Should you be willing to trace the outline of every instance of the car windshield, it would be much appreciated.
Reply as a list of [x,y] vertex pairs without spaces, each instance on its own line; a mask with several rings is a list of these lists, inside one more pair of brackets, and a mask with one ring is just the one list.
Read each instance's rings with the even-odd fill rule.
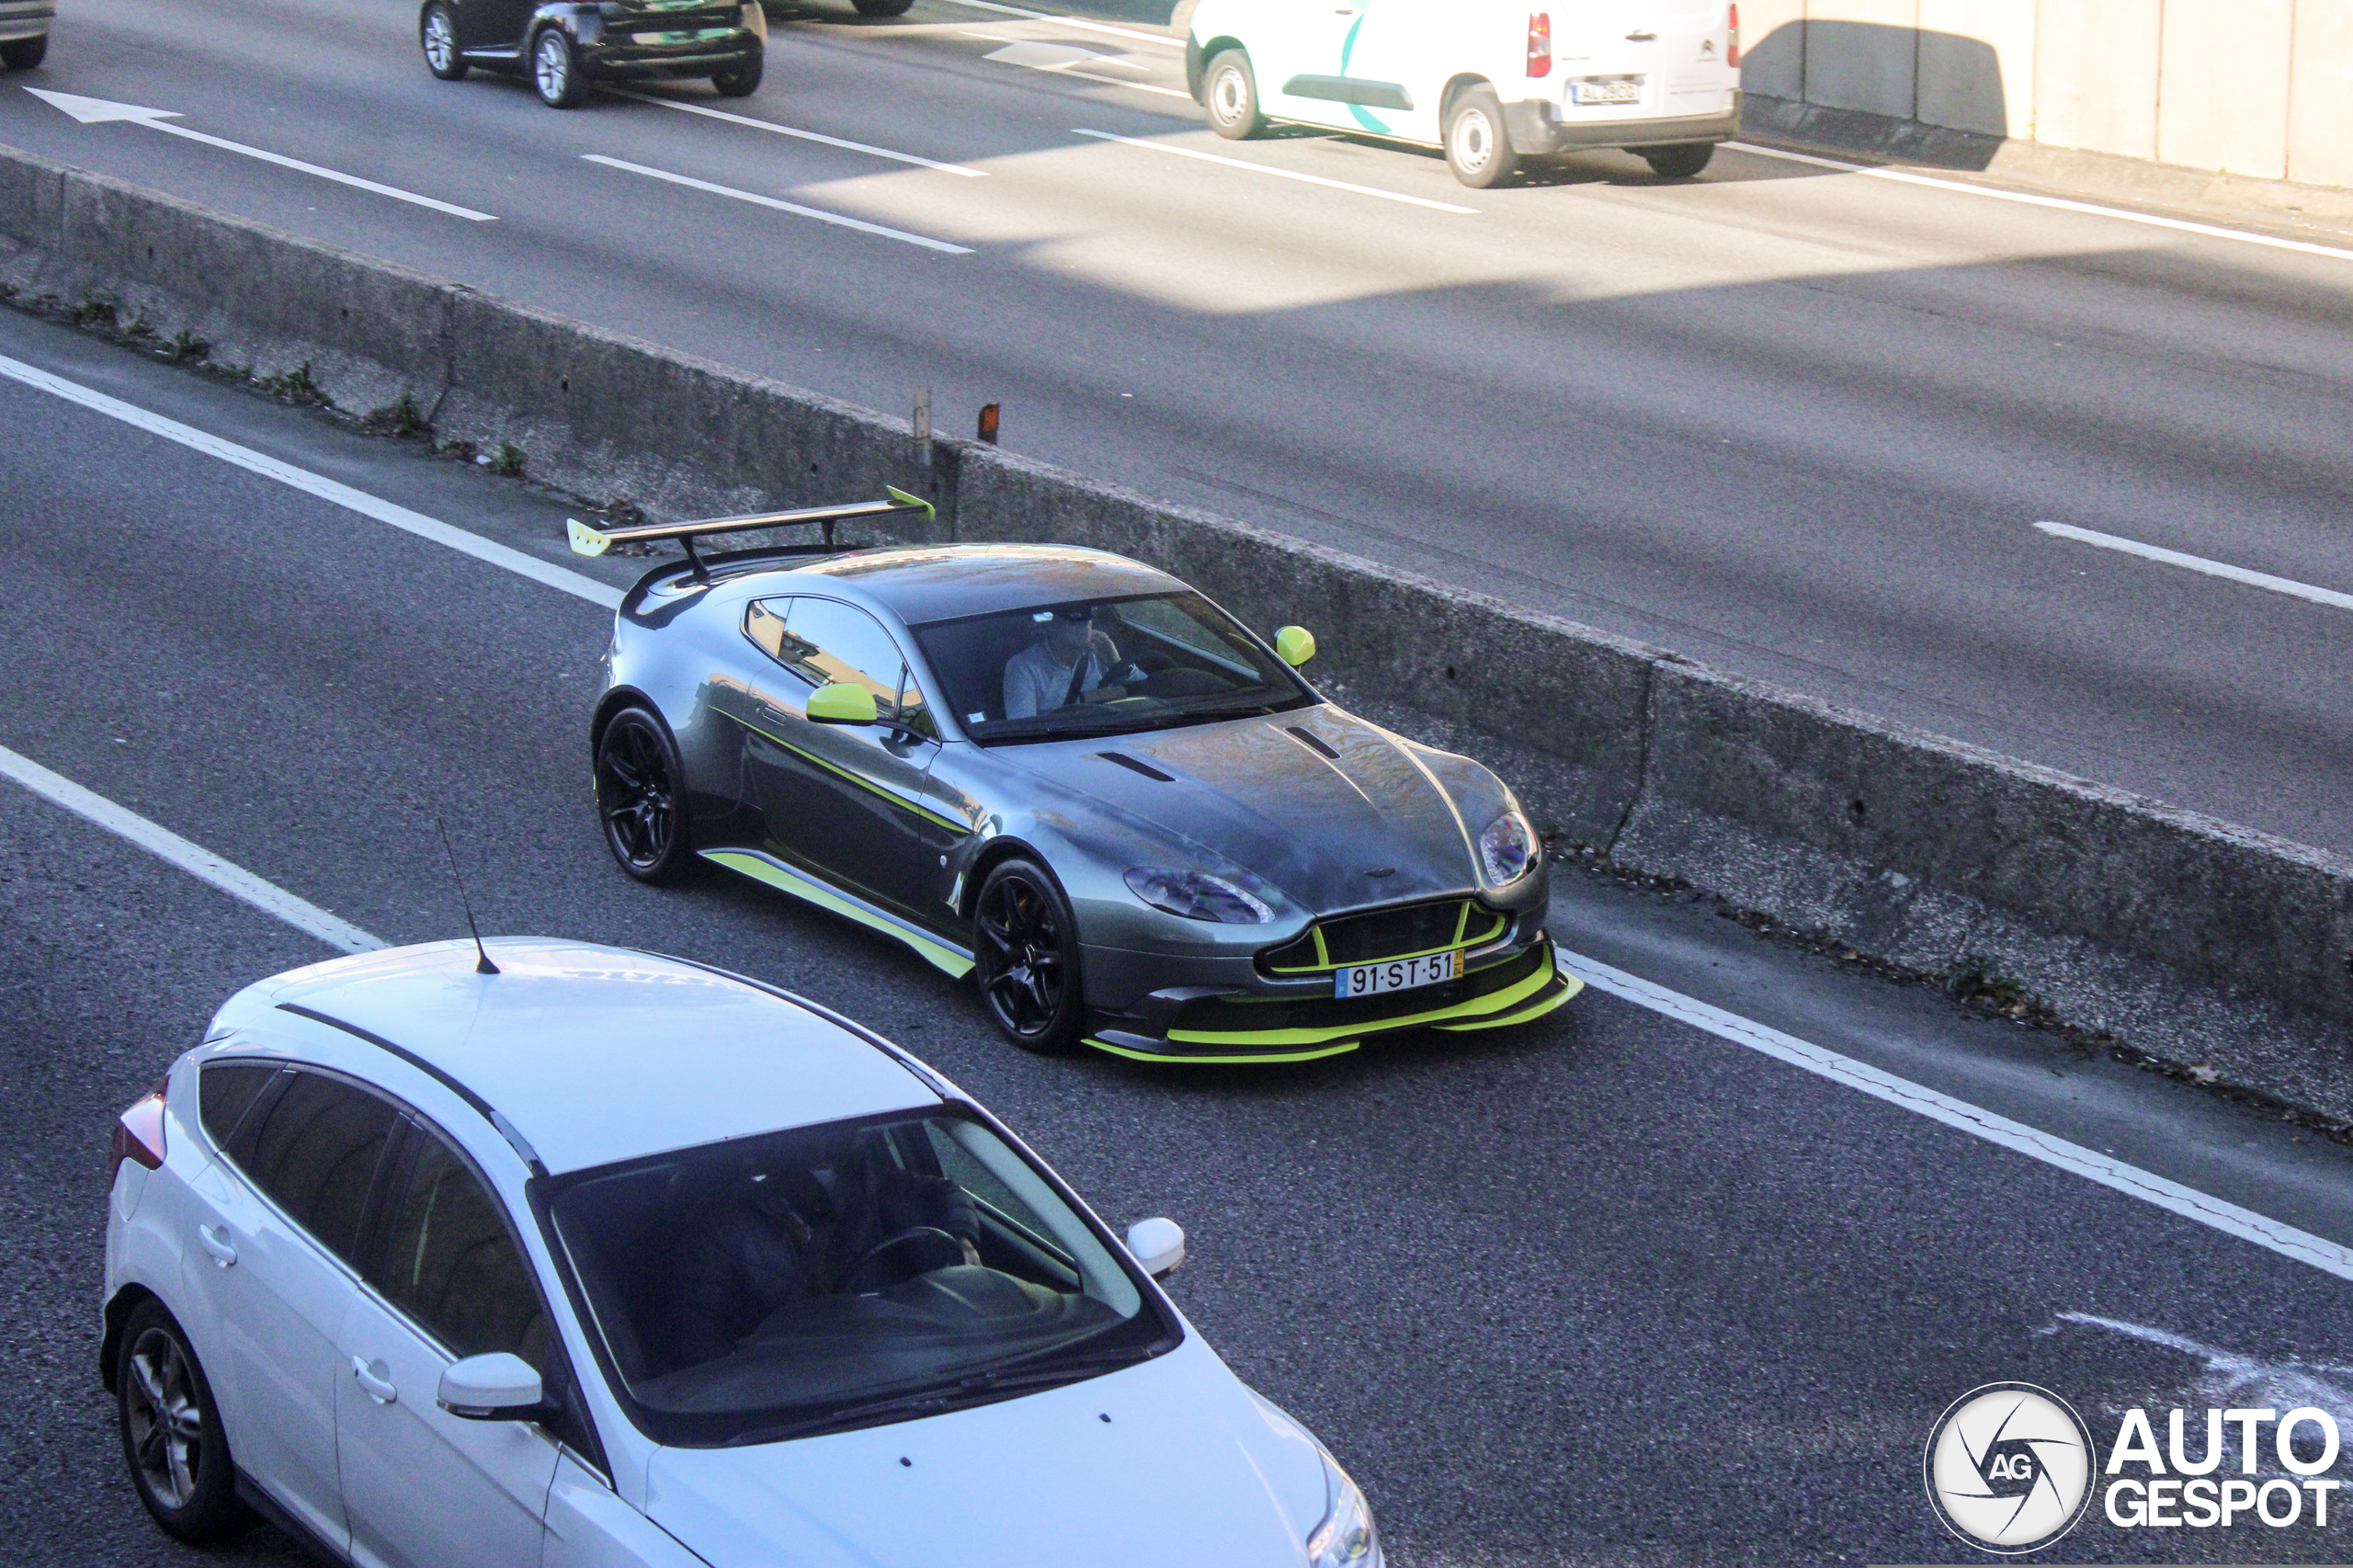
[[555,1183],[549,1209],[634,1419],[656,1442],[698,1448],[767,1441],[926,1415],[1084,1378],[1155,1355],[1176,1343],[1176,1330],[1133,1273],[1040,1171],[978,1120],[950,1109],[797,1129],[591,1170]]
[[915,626],[914,636],[968,735],[983,744],[1116,734],[1248,716],[1307,706],[1317,700],[1297,676],[1224,614],[1196,593],[1066,602]]

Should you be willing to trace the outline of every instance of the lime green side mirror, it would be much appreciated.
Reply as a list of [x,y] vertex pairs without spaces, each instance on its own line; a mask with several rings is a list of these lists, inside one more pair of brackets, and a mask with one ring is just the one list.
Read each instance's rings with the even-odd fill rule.
[[853,725],[867,725],[878,722],[879,711],[874,693],[864,686],[835,682],[821,686],[809,699],[806,713],[812,722]]
[[1289,665],[1294,667],[1302,666],[1313,658],[1317,650],[1314,635],[1302,626],[1291,625],[1279,628],[1276,635],[1275,647],[1278,654]]

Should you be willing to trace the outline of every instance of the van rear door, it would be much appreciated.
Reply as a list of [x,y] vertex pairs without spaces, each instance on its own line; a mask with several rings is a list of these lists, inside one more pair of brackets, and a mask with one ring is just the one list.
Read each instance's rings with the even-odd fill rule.
[[1604,0],[1600,4],[1557,6],[1552,11],[1558,118],[1570,122],[1667,119],[1722,112],[1738,81],[1728,62],[1728,17],[1723,0]]

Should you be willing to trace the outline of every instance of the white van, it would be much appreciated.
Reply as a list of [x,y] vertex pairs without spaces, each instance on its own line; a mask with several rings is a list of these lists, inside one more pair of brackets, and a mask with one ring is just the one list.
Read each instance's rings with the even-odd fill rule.
[[1689,177],[1706,166],[1715,144],[1738,133],[1738,6],[1722,0],[1199,0],[1188,42],[1188,81],[1219,135],[1249,138],[1277,121],[1324,126],[1442,147],[1457,177],[1483,188],[1507,179],[1523,158],[1597,147],[1624,148],[1643,157],[1663,176]]

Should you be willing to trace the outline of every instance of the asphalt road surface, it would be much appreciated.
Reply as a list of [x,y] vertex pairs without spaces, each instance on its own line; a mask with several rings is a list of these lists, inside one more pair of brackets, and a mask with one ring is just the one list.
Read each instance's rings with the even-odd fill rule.
[[[657,892],[629,882],[607,860],[588,803],[584,725],[608,614],[582,600],[2,377],[0,743],[393,943],[463,929],[433,824],[448,824],[487,930],[587,937],[684,953],[791,986],[908,1044],[1008,1119],[1116,1224],[1164,1211],[1187,1225],[1193,1249],[1174,1294],[1237,1371],[1313,1425],[1366,1483],[1400,1568],[1959,1561],[1921,1494],[1920,1445],[1941,1409],[1977,1384],[2020,1378],[2062,1392],[2106,1440],[2123,1407],[2326,1404],[2353,1424],[2353,1282],[1600,991],[1517,1034],[1414,1037],[1299,1070],[1168,1073],[1098,1058],[1037,1061],[997,1042],[970,992],[862,930],[733,880]],[[94,1365],[108,1128],[233,989],[326,953],[315,941],[0,778],[0,1101],[7,1109],[0,1226],[14,1254],[0,1295],[0,1506],[15,1563],[197,1562],[149,1526],[125,1482]],[[1760,940],[1699,908],[1563,877],[1552,924],[1567,949],[2346,1246],[2353,1244],[2353,1154],[2206,1097]],[[0,312],[0,356],[558,562],[560,503],[397,440],[376,440],[29,318]],[[2093,1514],[2050,1561],[2344,1562],[2343,1526],[2127,1532]],[[285,1562],[292,1547],[266,1529],[205,1562]]]
[[[808,0],[775,24],[765,87],[738,102],[695,83],[555,114],[514,79],[431,80],[406,0],[83,0],[64,12],[45,68],[0,82],[0,140],[892,413],[931,387],[945,431],[969,431],[979,403],[1002,400],[1011,449],[1530,604],[1857,708],[2323,846],[2353,849],[2353,799],[2340,786],[2353,732],[2347,609],[2036,531],[2049,520],[2336,592],[2351,591],[2352,260],[1726,151],[1698,182],[1661,182],[1624,153],[1583,154],[1515,189],[1466,192],[1433,156],[1320,133],[1226,144],[1205,131],[1166,29],[1034,18],[961,0],[925,0],[900,21],[863,22],[840,0]],[[294,157],[493,218],[484,222],[290,170],[131,120],[77,123],[25,85],[173,111],[180,127]]]

